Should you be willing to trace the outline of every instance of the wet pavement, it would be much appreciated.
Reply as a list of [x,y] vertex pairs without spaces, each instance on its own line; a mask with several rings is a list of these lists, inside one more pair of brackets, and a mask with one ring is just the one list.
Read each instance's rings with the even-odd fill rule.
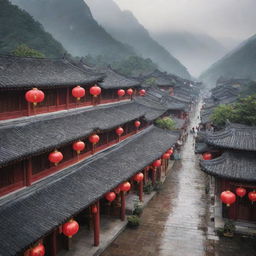
[[[209,199],[206,193],[207,176],[199,170],[197,157],[194,153],[194,140],[192,135],[190,134],[181,152],[181,160],[176,161],[166,180],[158,194],[151,200],[145,209],[141,217],[141,225],[136,229],[126,229],[110,246],[101,256],[202,256],[239,256],[252,256],[256,255],[255,240],[246,238],[222,239],[218,241],[212,240],[208,240],[207,232],[208,222],[208,209]],[[197,115],[192,120],[192,126],[196,125],[198,121]],[[198,106],[197,113],[200,106]]]

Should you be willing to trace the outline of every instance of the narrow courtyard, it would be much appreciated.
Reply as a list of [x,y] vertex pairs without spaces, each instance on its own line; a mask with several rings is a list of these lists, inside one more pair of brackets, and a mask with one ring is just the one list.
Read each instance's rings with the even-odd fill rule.
[[[207,184],[207,178],[205,174],[201,172],[198,163],[198,156],[194,154],[194,141],[193,134],[189,134],[187,140],[180,153],[181,159],[176,161],[161,189],[146,207],[141,217],[141,225],[136,229],[126,229],[111,245],[101,256],[128,256],[132,255],[141,256],[199,256],[203,255],[208,256],[218,256],[241,255],[246,256],[256,255],[256,251],[255,240],[249,238],[237,237],[231,239],[214,237],[213,232],[209,235],[207,231],[209,224],[209,198]],[[200,103],[195,111],[195,115],[191,117],[191,127],[195,127],[198,122],[198,115],[200,107]]]

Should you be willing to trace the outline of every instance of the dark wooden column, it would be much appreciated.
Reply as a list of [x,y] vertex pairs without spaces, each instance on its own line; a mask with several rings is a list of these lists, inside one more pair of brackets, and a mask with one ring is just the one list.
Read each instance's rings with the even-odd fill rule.
[[95,204],[97,208],[97,213],[94,213],[93,215],[94,237],[94,246],[99,246],[100,240],[100,208],[99,201]]
[[31,103],[29,102],[27,102],[28,116],[31,116]]
[[148,171],[144,168],[143,172],[144,176],[144,183],[146,184],[148,180]]
[[26,163],[26,186],[30,186],[32,182],[32,162],[31,158],[27,160]]
[[51,243],[50,247],[51,246],[50,250],[51,252],[51,256],[56,256],[57,254],[57,229],[56,229],[52,232],[51,237]]
[[121,196],[121,209],[120,218],[123,222],[125,219],[126,204],[125,199],[125,192],[123,191],[120,192]]
[[92,151],[91,151],[93,155],[95,152],[95,150],[96,144],[92,143]]
[[152,170],[152,184],[155,185],[156,181],[156,177],[157,169],[155,166]]
[[142,203],[143,199],[143,179],[139,184],[139,199]]

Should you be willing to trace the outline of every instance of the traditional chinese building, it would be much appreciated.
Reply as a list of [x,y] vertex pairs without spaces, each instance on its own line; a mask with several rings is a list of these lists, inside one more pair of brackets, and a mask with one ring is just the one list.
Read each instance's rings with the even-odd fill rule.
[[160,129],[153,124],[156,119],[173,114],[184,119],[189,117],[183,115],[185,106],[172,102],[168,95],[164,96],[155,88],[152,92],[141,89],[138,81],[123,76],[110,69],[98,73],[64,59],[42,59],[1,56],[0,61],[0,184],[0,212],[1,218],[0,255],[33,255],[37,252],[45,251],[45,255],[55,255],[69,248],[72,235],[92,224],[93,228],[92,243],[97,247],[100,243],[100,220],[110,214],[124,221],[126,197],[132,192],[138,193],[141,201],[143,197],[143,184],[149,179],[154,183],[168,167],[168,159],[173,152],[172,148],[180,137],[180,132]]
[[172,74],[167,74],[166,72],[162,72],[158,70],[156,70],[148,74],[141,76],[137,78],[142,84],[145,88],[152,85],[156,85],[158,87],[162,90],[168,92],[169,96],[174,96],[179,100],[185,100],[185,101],[190,103],[197,98],[197,97],[199,93],[199,89],[200,83],[193,82],[182,78]]
[[211,120],[211,116],[213,113],[215,108],[223,104],[230,104],[234,103],[238,101],[240,97],[245,97],[250,95],[251,91],[248,86],[252,81],[251,81],[247,79],[233,79],[223,80],[224,79],[217,81],[217,85],[211,91],[211,96],[207,98],[204,99],[204,104],[201,111],[200,116],[201,114],[201,126],[203,130],[210,130],[213,125],[212,121]]
[[229,124],[226,125],[225,129],[217,132],[204,134],[204,142],[207,147],[202,147],[201,152],[205,160],[201,160],[200,164],[203,171],[210,175],[212,178],[212,186],[214,187],[215,201],[215,217],[218,219],[222,218],[231,219],[235,221],[255,223],[256,219],[256,134],[256,128],[238,124]]

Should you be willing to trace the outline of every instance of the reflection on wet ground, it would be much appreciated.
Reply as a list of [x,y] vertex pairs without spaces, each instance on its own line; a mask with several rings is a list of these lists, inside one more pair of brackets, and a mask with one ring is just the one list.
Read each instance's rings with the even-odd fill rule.
[[[197,157],[194,153],[193,136],[189,135],[187,140],[181,152],[181,160],[177,161],[168,176],[162,188],[145,209],[141,217],[141,224],[136,230],[126,229],[101,256],[202,256],[230,256],[238,256],[256,255],[255,241],[241,238],[229,239],[222,239],[219,241],[208,241],[206,233],[207,231],[208,198],[205,186],[207,177],[199,169]],[[197,115],[192,120],[192,126],[196,126],[197,120]],[[246,249],[241,250],[240,242]],[[198,106],[196,113],[200,110]]]

